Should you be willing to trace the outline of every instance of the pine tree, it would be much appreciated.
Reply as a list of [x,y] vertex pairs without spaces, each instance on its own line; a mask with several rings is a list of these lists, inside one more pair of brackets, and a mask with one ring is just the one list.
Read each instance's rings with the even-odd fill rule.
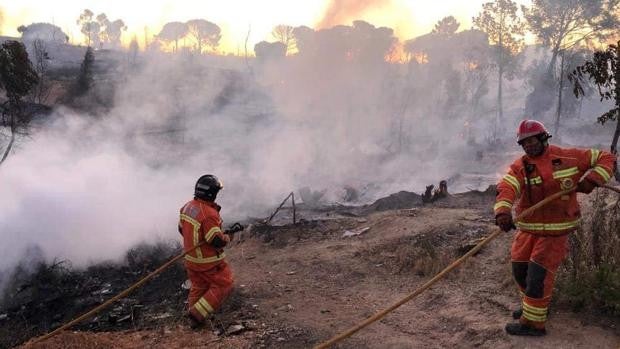
[[10,134],[10,139],[0,159],[0,164],[5,160],[10,152],[18,134],[25,134],[28,128],[30,117],[24,110],[23,97],[27,95],[38,82],[39,78],[30,61],[25,47],[22,43],[15,41],[6,41],[0,47],[0,88],[4,89],[7,99],[0,107],[0,127],[7,128]]
[[81,64],[80,72],[77,78],[75,86],[74,96],[81,96],[85,94],[92,87],[93,83],[94,54],[93,49],[89,46],[86,51],[84,58]]

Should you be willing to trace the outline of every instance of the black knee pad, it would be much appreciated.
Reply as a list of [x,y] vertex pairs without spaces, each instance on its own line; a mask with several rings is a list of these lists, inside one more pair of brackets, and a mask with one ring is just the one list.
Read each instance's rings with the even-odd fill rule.
[[540,265],[536,263],[530,262],[528,264],[528,268],[526,281],[527,285],[525,293],[527,297],[536,298],[543,298],[544,294],[544,282],[546,275],[546,270]]
[[528,269],[528,262],[512,262],[512,270],[513,276],[519,286],[524,289],[526,288],[526,280]]

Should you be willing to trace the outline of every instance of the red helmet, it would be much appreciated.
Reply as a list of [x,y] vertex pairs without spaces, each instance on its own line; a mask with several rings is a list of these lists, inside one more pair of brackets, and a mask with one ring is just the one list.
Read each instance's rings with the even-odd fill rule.
[[551,136],[548,132],[543,123],[535,120],[526,120],[521,121],[519,125],[517,132],[518,143],[520,143],[525,139],[530,137],[539,135],[543,135],[544,137],[543,141],[551,137]]

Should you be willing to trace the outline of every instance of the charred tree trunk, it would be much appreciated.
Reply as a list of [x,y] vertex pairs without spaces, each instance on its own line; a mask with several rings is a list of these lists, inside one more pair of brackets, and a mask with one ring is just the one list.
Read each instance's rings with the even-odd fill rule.
[[[616,112],[616,132],[614,132],[614,138],[611,143],[611,151],[612,153],[617,155],[618,153],[618,138],[620,138],[620,105],[618,101],[616,103],[618,109]],[[614,177],[616,177],[616,180],[620,182],[620,167],[617,162],[616,162],[614,170]],[[618,98],[619,97],[616,97],[616,101]]]
[[503,76],[503,67],[501,64],[499,67],[498,92],[498,107],[497,122],[498,126],[500,125],[502,120],[503,120],[503,115],[502,94],[502,90],[503,86],[502,82]]
[[592,220],[591,231],[591,251],[593,266],[598,268],[601,264],[603,246],[602,245],[602,237],[605,218],[603,212],[602,207],[604,206],[603,201],[604,201],[600,193],[597,193],[594,200],[593,207],[594,211]]
[[499,40],[499,48],[498,71],[498,111],[496,123],[496,133],[495,137],[497,140],[503,118],[502,94],[503,66],[503,50],[502,35],[500,35]]
[[[617,155],[618,153],[617,144],[620,137],[620,39],[616,46],[616,62],[614,74],[615,82],[615,96],[616,118],[616,130],[615,130],[611,146],[611,152]],[[620,181],[620,166],[616,163],[615,173],[614,175],[617,181]]]
[[11,127],[11,133],[10,140],[7,146],[1,159],[0,160],[0,165],[5,161],[9,154],[11,150],[15,140],[15,131],[14,127]]
[[547,75],[550,76],[551,76],[555,67],[557,61],[557,57],[559,53],[559,48],[554,48],[552,54],[549,64],[547,67]]
[[399,119],[398,134],[398,146],[397,153],[401,153],[403,146],[403,120],[404,116],[402,114]]
[[564,71],[564,56],[565,52],[563,51],[562,50],[561,56],[560,73],[559,80],[558,103],[556,116],[554,128],[555,136],[559,138],[559,132],[560,122],[562,107],[562,101]]
[[620,137],[620,111],[619,109],[616,113],[616,123],[617,121],[616,127],[611,146],[611,151],[613,154],[617,154],[617,146],[618,140]]
[[618,41],[616,48],[616,58],[617,60],[614,74],[615,78],[615,97],[616,115],[616,119],[617,123],[616,128],[611,146],[611,151],[615,154],[617,154],[617,146],[618,140],[620,136],[620,41]]

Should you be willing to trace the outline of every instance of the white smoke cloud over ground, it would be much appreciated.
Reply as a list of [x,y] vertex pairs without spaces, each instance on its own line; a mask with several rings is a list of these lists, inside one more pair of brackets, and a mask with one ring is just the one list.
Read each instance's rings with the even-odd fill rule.
[[[14,263],[30,245],[39,245],[44,258],[67,258],[77,266],[108,259],[118,260],[134,244],[144,241],[179,238],[176,228],[179,207],[192,197],[195,180],[202,174],[211,173],[221,178],[225,187],[218,197],[225,223],[248,217],[266,217],[289,192],[308,186],[315,190],[327,190],[326,199],[337,202],[343,186],[352,186],[365,193],[360,204],[400,190],[422,192],[425,186],[459,173],[479,173],[492,180],[513,157],[500,164],[486,158],[477,159],[476,154],[489,131],[487,126],[495,115],[493,111],[473,119],[464,110],[447,117],[440,112],[446,86],[438,84],[432,71],[410,77],[407,67],[387,64],[381,54],[370,60],[348,61],[337,48],[343,45],[333,41],[327,50],[318,50],[318,55],[295,56],[283,61],[253,63],[251,72],[240,59],[153,55],[144,57],[139,69],[118,74],[113,108],[104,115],[93,116],[59,108],[31,138],[23,141],[0,169],[0,269]],[[517,106],[505,114],[514,122],[520,112]],[[514,97],[511,104],[521,105],[522,98]],[[462,185],[452,191],[466,190]]]
[[[121,257],[134,243],[161,238],[178,239],[176,228],[178,208],[192,196],[194,181],[203,173],[214,173],[223,180],[225,188],[218,197],[227,223],[250,216],[264,216],[291,191],[307,186],[316,189],[333,189],[327,197],[337,200],[337,190],[348,184],[360,188],[369,183],[377,185],[376,194],[405,190],[422,190],[424,186],[415,184],[436,182],[438,175],[448,175],[446,163],[430,153],[426,158],[410,158],[415,154],[391,155],[384,148],[391,126],[372,97],[378,92],[377,85],[360,76],[348,82],[349,74],[328,82],[310,79],[316,72],[291,69],[299,85],[287,91],[287,86],[272,87],[254,81],[242,70],[208,69],[203,65],[170,58],[147,63],[141,72],[133,74],[117,89],[114,108],[104,116],[79,115],[67,109],[56,109],[49,122],[21,144],[0,169],[2,192],[0,199],[0,229],[1,233],[0,266],[6,266],[19,259],[27,246],[40,245],[45,258],[67,258],[76,265]],[[449,152],[450,148],[433,149],[432,145],[419,152]]]
[[[128,247],[138,241],[155,239],[158,235],[174,233],[175,221],[172,213],[183,198],[183,185],[191,187],[192,176],[171,169],[164,172],[156,171],[130,156],[111,139],[104,140],[102,132],[86,125],[84,121],[71,114],[55,123],[48,131],[36,134],[32,141],[24,144],[1,171],[3,193],[0,202],[0,229],[3,243],[0,249],[0,265],[6,265],[19,259],[24,248],[29,245],[40,245],[47,258],[59,257],[68,259],[79,265],[104,258],[119,258]],[[175,180],[170,182],[170,176],[174,176]]]

